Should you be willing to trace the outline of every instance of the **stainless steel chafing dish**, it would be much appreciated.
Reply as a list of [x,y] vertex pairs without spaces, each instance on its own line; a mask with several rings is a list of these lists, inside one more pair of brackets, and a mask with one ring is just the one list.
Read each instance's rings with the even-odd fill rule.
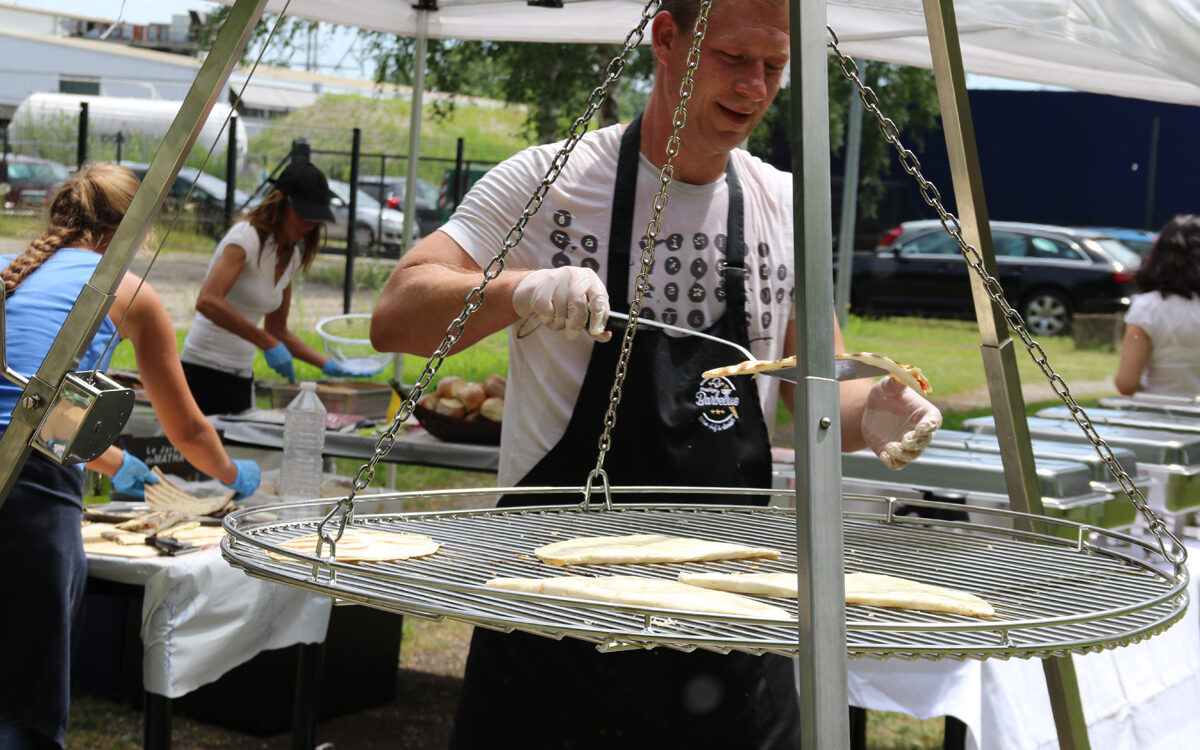
[[1103,408],[1124,411],[1139,411],[1155,412],[1200,418],[1200,397],[1155,395],[1151,394],[1136,393],[1131,396],[1112,397],[1099,399],[1098,405]]
[[[1150,429],[1114,425],[1094,422],[1096,433],[1112,448],[1123,448],[1134,452],[1137,464],[1153,481],[1147,500],[1153,508],[1169,513],[1186,512],[1200,505],[1200,434],[1191,434],[1158,428]],[[1072,420],[1031,417],[1028,421],[1031,436],[1038,439],[1088,444],[1087,438]],[[965,429],[994,435],[995,427],[991,416],[968,419],[963,425]]]
[[[976,517],[972,510],[979,507],[1009,509],[1009,502],[1002,460],[998,452],[970,451],[960,447],[930,447],[900,473],[885,468],[875,454],[868,449],[843,455],[843,492],[848,493],[887,495],[902,498],[964,503],[965,516],[973,522],[1005,522],[1004,516]],[[1134,519],[1134,512],[1127,500],[1120,499],[1130,510],[1126,513],[1118,510],[1115,497],[1109,492],[1097,491],[1092,485],[1092,470],[1084,464],[1074,461],[1038,456],[1037,472],[1046,515],[1092,526],[1111,528],[1129,525]],[[846,511],[857,510],[852,500],[846,500]]]
[[[1200,415],[1177,412],[1168,412],[1149,410],[1126,411],[1117,409],[1099,408],[1088,409],[1088,415],[1093,424],[1098,424],[1139,428],[1158,429],[1200,435]],[[1043,409],[1037,412],[1036,416],[1051,419],[1068,420],[1073,421],[1070,411],[1064,406]]]
[[[1082,463],[1088,467],[1091,477],[1091,486],[1097,492],[1110,494],[1113,498],[1105,504],[1102,522],[1094,524],[1107,528],[1124,528],[1134,523],[1137,516],[1136,509],[1109,468],[1090,445],[1038,439],[1032,441],[1033,454],[1039,458],[1055,459]],[[999,442],[994,435],[955,430],[939,430],[931,442],[932,446],[995,454],[1001,453]],[[1135,454],[1127,448],[1113,448],[1113,455],[1129,475],[1135,486],[1146,496],[1151,490],[1153,482],[1149,474],[1139,468]]]

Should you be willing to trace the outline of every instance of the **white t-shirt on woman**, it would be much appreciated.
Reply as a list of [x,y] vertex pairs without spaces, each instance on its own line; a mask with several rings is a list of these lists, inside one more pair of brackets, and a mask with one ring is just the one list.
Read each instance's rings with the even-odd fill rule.
[[[253,325],[259,325],[265,315],[278,309],[282,303],[284,291],[291,282],[300,264],[301,252],[294,252],[278,280],[274,278],[277,259],[275,238],[271,235],[260,245],[258,233],[248,221],[235,223],[221,240],[210,262],[206,276],[226,248],[232,245],[243,248],[246,256],[245,265],[225,298],[229,305]],[[255,345],[238,335],[218,325],[198,312],[185,341],[181,356],[183,362],[212,368],[242,377],[252,377]]]
[[1149,335],[1152,347],[1150,357],[1141,377],[1140,390],[1149,394],[1192,396],[1200,395],[1200,297],[1184,298],[1174,294],[1164,297],[1158,290],[1135,296],[1125,317],[1125,323],[1140,326]]

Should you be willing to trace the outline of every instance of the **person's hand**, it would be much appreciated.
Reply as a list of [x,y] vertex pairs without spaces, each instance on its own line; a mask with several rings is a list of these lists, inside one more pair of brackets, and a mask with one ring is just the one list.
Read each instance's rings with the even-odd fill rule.
[[123,462],[112,478],[113,490],[121,494],[142,498],[144,497],[144,484],[154,484],[159,481],[143,461],[134,456],[127,451],[123,451]]
[[283,343],[279,343],[274,347],[270,349],[264,350],[264,356],[267,363],[272,369],[280,375],[286,378],[291,382],[295,382],[295,378],[293,360],[292,354]]
[[233,482],[223,485],[235,491],[234,500],[239,500],[254,494],[260,483],[260,468],[254,461],[245,459],[234,459],[233,463],[237,469],[237,474]]
[[512,297],[513,310],[523,319],[533,316],[552,330],[563,330],[569,338],[575,338],[582,330],[598,342],[605,342],[611,339],[612,333],[606,329],[609,312],[609,298],[605,286],[595,272],[589,269],[572,266],[566,266],[554,269],[541,269],[530,274],[520,281]]
[[369,359],[365,361],[359,360],[354,361],[363,366],[348,367],[336,360],[331,359],[326,361],[322,367],[322,373],[327,376],[334,377],[370,377],[380,373],[383,369],[382,365],[371,363]]
[[937,407],[908,387],[891,377],[885,377],[873,386],[868,396],[862,420],[862,432],[870,448],[887,468],[897,470],[902,468],[921,454],[942,422],[942,416]]

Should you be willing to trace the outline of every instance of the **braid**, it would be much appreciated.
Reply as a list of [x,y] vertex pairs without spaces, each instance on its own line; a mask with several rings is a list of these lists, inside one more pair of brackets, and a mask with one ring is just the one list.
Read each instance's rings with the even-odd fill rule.
[[56,225],[31,242],[25,251],[11,261],[10,265],[0,272],[0,277],[4,284],[4,295],[6,299],[12,295],[23,281],[59,249],[78,241],[81,231]]
[[104,162],[84,166],[62,186],[49,205],[49,228],[35,240],[0,273],[6,299],[13,294],[20,284],[61,248],[72,246],[103,252],[126,211],[138,186],[138,180],[128,169]]

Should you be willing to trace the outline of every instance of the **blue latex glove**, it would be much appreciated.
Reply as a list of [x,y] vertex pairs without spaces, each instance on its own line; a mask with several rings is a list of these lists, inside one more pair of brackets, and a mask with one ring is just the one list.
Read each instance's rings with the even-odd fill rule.
[[254,461],[245,459],[236,459],[232,461],[237,468],[237,475],[232,483],[224,484],[235,491],[234,501],[254,494],[260,483],[260,468]]
[[287,378],[291,382],[295,382],[295,375],[292,355],[284,344],[282,343],[270,349],[264,351],[264,356],[268,365],[276,372],[280,375]]
[[140,498],[144,498],[144,483],[154,484],[160,481],[151,472],[145,463],[127,451],[123,451],[123,462],[112,479],[113,491],[123,494]]
[[384,367],[369,359],[360,359],[341,362],[331,359],[324,363],[322,370],[324,375],[332,377],[371,377],[381,372]]

